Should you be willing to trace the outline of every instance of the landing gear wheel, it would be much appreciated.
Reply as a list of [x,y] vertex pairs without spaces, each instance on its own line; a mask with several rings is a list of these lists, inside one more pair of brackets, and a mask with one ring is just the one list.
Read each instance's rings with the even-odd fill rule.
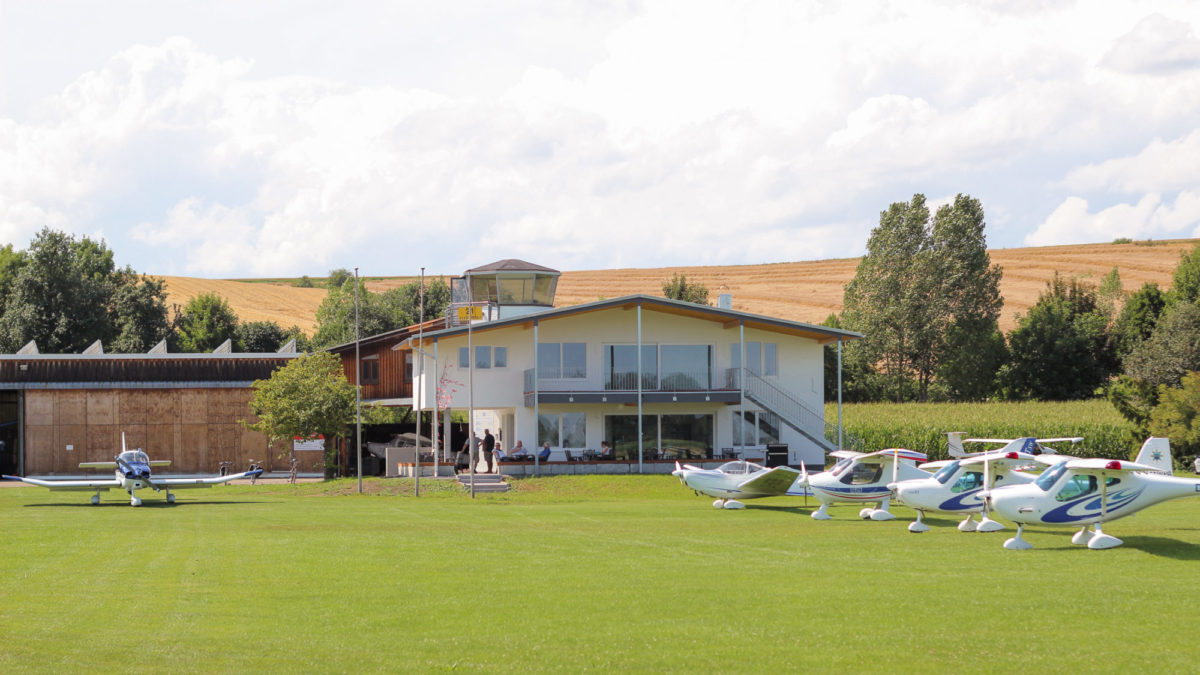
[[828,508],[828,504],[822,503],[818,510],[813,512],[811,515],[812,518],[818,520],[828,520],[832,517],[827,513]]
[[917,520],[912,523],[908,526],[908,530],[913,533],[921,533],[929,531],[931,528],[923,521],[924,515],[924,511],[917,511]]
[[1024,540],[1022,537],[1024,525],[1019,523],[1016,535],[1004,542],[1003,547],[1008,550],[1028,550],[1032,548],[1032,544]]
[[976,528],[976,532],[992,532],[1005,529],[1005,526],[1001,523],[991,519],[986,515],[984,515]]
[[100,500],[99,495],[93,495],[90,500],[92,505],[98,505]]
[[130,502],[131,506],[139,506],[142,504],[142,500],[135,496],[131,495],[131,499]]
[[977,527],[972,515],[968,514],[966,518],[957,526],[960,531],[965,532],[972,532],[976,531]]
[[1082,546],[1087,545],[1093,536],[1093,533],[1090,531],[1088,526],[1083,526],[1080,531],[1074,534],[1071,539],[1071,544]]
[[719,509],[724,508],[725,500],[723,499],[717,499],[712,504],[714,508]]

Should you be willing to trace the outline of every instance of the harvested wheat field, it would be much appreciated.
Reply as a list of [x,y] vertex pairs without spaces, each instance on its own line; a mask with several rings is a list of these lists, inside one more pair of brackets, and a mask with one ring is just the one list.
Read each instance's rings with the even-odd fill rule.
[[[823,322],[831,313],[841,311],[844,285],[853,278],[859,258],[832,260],[720,267],[675,267],[564,272],[559,282],[556,305],[563,306],[636,293],[661,294],[662,281],[679,272],[708,287],[713,303],[719,293],[729,292],[736,310],[813,323]],[[1191,251],[1198,239],[1122,244],[1095,244],[990,250],[991,261],[1004,269],[1001,290],[1005,303],[1000,322],[1001,331],[1008,332],[1014,327],[1017,313],[1027,313],[1056,271],[1065,276],[1078,276],[1096,283],[1117,266],[1125,290],[1132,293],[1147,282],[1155,282],[1164,288],[1169,287],[1174,269],[1182,253]]]
[[283,285],[225,280],[217,280],[183,277],[164,276],[159,278],[166,282],[168,308],[175,304],[181,309],[189,300],[198,295],[211,292],[223,296],[242,322],[273,321],[285,328],[295,325],[310,335],[316,330],[316,311],[327,293],[323,288],[301,288]]
[[[556,305],[560,307],[637,293],[660,295],[663,281],[678,271],[707,286],[714,304],[719,293],[731,293],[734,309],[788,319],[816,323],[841,310],[844,286],[854,276],[858,258],[753,265],[564,271],[558,286]],[[1027,312],[1056,271],[1065,276],[1078,276],[1096,283],[1117,266],[1126,292],[1132,292],[1148,281],[1167,289],[1181,254],[1190,251],[1200,240],[1173,240],[1119,244],[1094,244],[990,250],[992,262],[1004,268],[1000,291],[1006,300],[999,327],[1006,333],[1014,327],[1016,314]],[[170,303],[182,305],[193,296],[210,290],[224,296],[243,321],[272,320],[285,327],[295,324],[310,332],[315,328],[315,312],[326,292],[318,288],[298,288],[280,284],[166,277]],[[378,292],[413,281],[414,276],[367,280],[366,288]],[[553,266],[553,261],[537,260],[531,262]]]

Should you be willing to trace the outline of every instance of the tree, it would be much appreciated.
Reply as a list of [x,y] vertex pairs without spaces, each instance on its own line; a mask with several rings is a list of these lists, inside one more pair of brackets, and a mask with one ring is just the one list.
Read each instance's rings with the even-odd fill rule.
[[124,271],[120,271],[112,302],[116,335],[112,338],[111,351],[119,353],[145,353],[170,334],[170,327],[167,318],[165,281],[141,275],[140,277],[127,267]]
[[1116,319],[1120,310],[1124,296],[1123,286],[1120,277],[1118,267],[1113,267],[1110,273],[1103,277],[1096,290],[1097,304],[1100,311],[1112,321]]
[[338,463],[332,440],[344,434],[355,418],[355,389],[345,377],[339,357],[329,352],[318,352],[296,358],[274,372],[269,379],[255,381],[253,385],[254,393],[250,407],[257,420],[252,423],[243,420],[242,424],[267,436],[272,443],[285,442],[290,443],[294,437],[309,438],[320,435],[325,438],[325,478],[333,478]]
[[103,242],[96,242],[86,237],[77,240],[73,236],[45,228],[35,237],[26,253],[17,255],[8,247],[0,250],[0,287],[8,287],[0,323],[0,350],[12,352],[33,339],[42,351],[54,353],[79,352],[99,339],[110,351],[129,352],[145,351],[165,335],[166,317],[165,294],[162,281],[137,276],[131,269],[117,270],[112,253]]
[[1124,360],[1124,371],[1126,375],[1155,386],[1177,387],[1188,372],[1200,370],[1200,306],[1189,302],[1182,302],[1174,305],[1159,319],[1149,338],[1137,344]]
[[1122,361],[1142,342],[1150,337],[1166,305],[1166,296],[1154,282],[1147,282],[1126,301],[1113,325],[1111,333],[1117,355]]
[[234,333],[234,342],[236,346],[236,351],[248,353],[264,353],[276,351],[292,337],[281,327],[277,323],[270,321],[257,321],[237,324]]
[[295,284],[296,287],[305,288],[313,288],[314,285],[311,279],[308,275],[302,275],[298,281]]
[[1149,431],[1152,435],[1170,438],[1170,444],[1173,457],[1177,464],[1183,464],[1186,457],[1200,453],[1200,373],[1192,372],[1183,376],[1178,387],[1161,386],[1159,390],[1159,403],[1150,414]]
[[[416,281],[380,294],[370,292],[360,279],[359,288],[359,334],[362,338],[415,324],[419,317],[419,293],[420,283]],[[331,288],[317,311],[318,329],[312,340],[314,346],[321,348],[351,342],[354,338],[355,304],[354,283],[349,283],[337,288]],[[425,304],[426,320],[444,314],[450,299],[450,290],[442,279],[436,279],[426,287]]]
[[866,333],[868,339],[854,344],[855,357],[882,371],[883,384],[891,399],[900,400],[913,396],[924,401],[929,395],[929,387],[939,372],[946,373],[944,362],[975,370],[959,371],[965,381],[991,381],[995,366],[989,358],[973,362],[961,359],[949,349],[992,338],[1002,302],[998,290],[1001,269],[990,264],[984,233],[984,217],[980,201],[960,194],[951,205],[940,207],[931,226],[924,195],[916,194],[909,203],[894,203],[880,215],[880,221],[868,240],[867,251],[845,293],[843,319],[849,328]]
[[1093,395],[1115,369],[1115,360],[1109,346],[1106,332],[1107,320],[1097,308],[1094,289],[1074,278],[1067,280],[1056,274],[1027,316],[1019,317],[1019,325],[1009,336],[1010,362],[1002,374],[1002,382],[1008,396],[1015,399],[1062,400],[1083,398]]
[[698,282],[688,282],[686,275],[676,272],[670,279],[663,282],[662,289],[664,296],[670,299],[704,305],[709,305],[708,296],[709,292],[706,286]]
[[1181,302],[1195,303],[1200,297],[1200,245],[1196,245],[1190,253],[1182,254],[1179,262],[1174,270],[1173,281],[1170,296],[1170,303]]
[[215,293],[205,293],[194,297],[186,304],[178,320],[178,326],[175,333],[176,351],[193,353],[200,352],[211,352],[227,340],[233,340],[239,319],[222,296]]
[[343,287],[346,282],[351,280],[355,277],[351,272],[343,268],[337,268],[329,272],[326,281],[326,287],[332,290]]
[[3,315],[6,303],[14,282],[26,260],[24,252],[14,250],[11,243],[0,248],[0,316]]

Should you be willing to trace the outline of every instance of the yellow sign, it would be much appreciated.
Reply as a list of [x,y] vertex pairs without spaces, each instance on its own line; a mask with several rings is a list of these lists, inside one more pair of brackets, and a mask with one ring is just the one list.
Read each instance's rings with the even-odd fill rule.
[[461,306],[457,308],[458,319],[460,322],[464,322],[468,320],[483,320],[482,306]]

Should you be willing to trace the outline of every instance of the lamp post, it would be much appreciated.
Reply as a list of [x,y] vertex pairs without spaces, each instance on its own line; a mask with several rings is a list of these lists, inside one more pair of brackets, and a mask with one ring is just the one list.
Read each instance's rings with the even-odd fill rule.
[[355,267],[355,350],[356,380],[355,384],[356,394],[356,461],[358,485],[358,493],[362,494],[362,471],[361,462],[362,458],[361,443],[361,367],[359,331],[359,284],[358,267]]
[[[421,416],[424,405],[423,387],[424,383],[423,372],[424,357],[422,351],[422,357],[418,369],[419,376],[422,383],[422,390],[417,409],[417,424],[416,451],[414,459],[414,470],[415,481],[414,488],[415,498],[420,496],[420,478],[421,468],[420,464],[421,438]],[[421,267],[419,295],[419,319],[418,324],[419,342],[423,348],[423,311],[424,289],[424,274],[425,268]],[[436,430],[436,419],[432,424]]]

